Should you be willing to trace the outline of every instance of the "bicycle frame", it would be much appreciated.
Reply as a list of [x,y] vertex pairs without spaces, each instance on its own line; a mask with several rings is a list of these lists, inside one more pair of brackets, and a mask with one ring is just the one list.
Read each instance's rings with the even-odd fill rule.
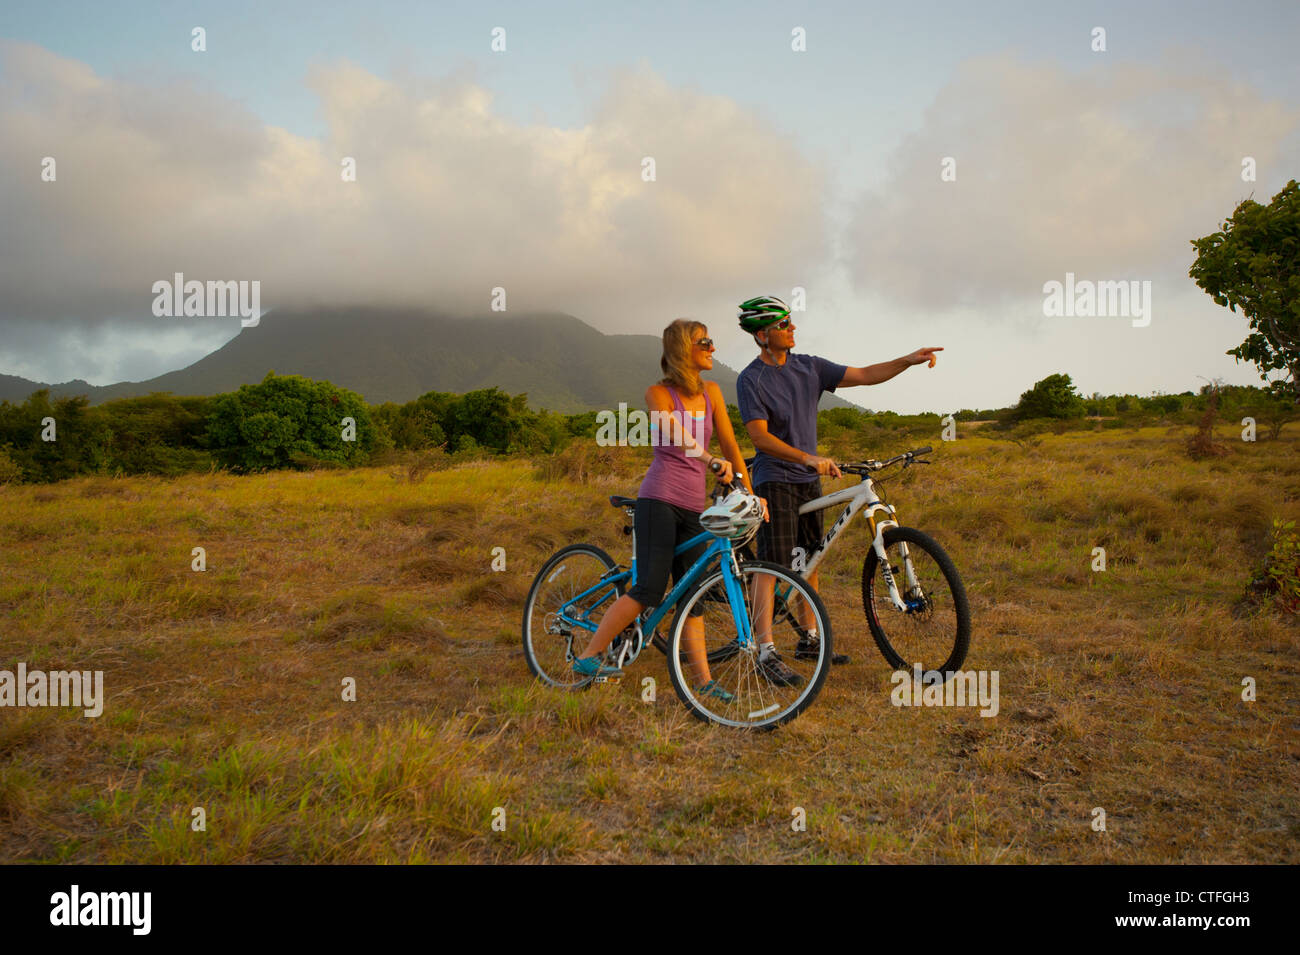
[[[636,646],[627,648],[618,661],[620,667],[634,660],[646,643],[645,635],[654,631],[669,612],[700,579],[715,560],[719,562],[737,633],[742,647],[748,647],[753,638],[748,617],[743,611],[746,606],[731,541],[705,532],[675,547],[675,557],[708,540],[712,541],[706,550],[674,585],[662,602],[645,619],[639,616],[633,623],[640,637]],[[636,563],[634,555],[629,569],[607,575],[594,585],[566,602],[559,610],[560,618],[571,627],[594,633],[599,625],[590,619],[591,613],[616,598],[618,585],[623,582],[636,583]],[[593,603],[584,607],[583,601],[604,588],[605,592]]]
[[[878,557],[882,575],[888,585],[890,598],[896,609],[905,612],[909,609],[899,590],[887,558],[883,538],[886,529],[899,526],[894,508],[880,500],[869,475],[863,475],[862,481],[857,485],[817,498],[798,508],[801,515],[828,509],[842,503],[846,504],[844,511],[821,541],[816,551],[805,558],[800,573],[806,576],[815,571],[833,544],[848,526],[854,516],[865,509],[865,517],[872,531],[872,546]],[[901,547],[909,589],[919,586],[904,542]],[[884,514],[879,520],[877,514]]]

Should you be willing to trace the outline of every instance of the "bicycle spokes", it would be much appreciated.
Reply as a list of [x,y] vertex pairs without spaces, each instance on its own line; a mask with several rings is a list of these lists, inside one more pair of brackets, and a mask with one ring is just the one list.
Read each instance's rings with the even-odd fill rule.
[[[732,589],[718,571],[686,598],[674,627],[679,659],[670,661],[675,686],[696,715],[729,726],[770,727],[795,715],[814,698],[829,666],[828,652],[820,646],[799,648],[808,628],[829,635],[829,622],[819,601],[811,602],[802,594],[811,592],[806,582],[792,572],[760,562],[746,562]],[[777,652],[775,658],[765,658],[762,645],[771,643]],[[729,590],[739,595],[741,603],[734,608],[726,599]],[[738,636],[735,620],[738,614],[744,624]],[[688,616],[693,610],[702,612],[693,620]]]
[[574,658],[581,656],[604,613],[616,597],[620,584],[611,578],[619,572],[613,561],[601,550],[591,545],[574,545],[557,552],[539,571],[526,601],[523,622],[523,646],[530,669],[547,684],[566,689],[576,689],[590,684],[590,678],[572,672]]
[[863,604],[872,634],[885,659],[894,667],[908,669],[919,663],[927,670],[944,670],[960,665],[965,656],[970,634],[969,611],[963,586],[950,558],[932,538],[912,528],[888,529],[883,540],[888,560],[881,562],[873,549],[863,566]]

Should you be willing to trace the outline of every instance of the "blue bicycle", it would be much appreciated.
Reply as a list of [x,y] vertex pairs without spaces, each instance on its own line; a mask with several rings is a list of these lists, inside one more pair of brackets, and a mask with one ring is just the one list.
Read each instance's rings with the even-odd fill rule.
[[[757,532],[757,525],[743,535],[721,536],[706,532],[678,546],[678,554],[707,541],[707,549],[656,608],[649,608],[610,644],[605,656],[607,663],[624,669],[651,643],[666,654],[671,681],[680,699],[698,718],[726,726],[769,729],[794,718],[816,698],[829,671],[832,648],[831,622],[820,599],[799,574],[773,563],[744,558],[738,550]],[[637,580],[635,557],[626,569],[595,544],[573,544],[558,551],[545,562],[533,582],[524,609],[522,631],[524,653],[531,671],[547,685],[570,691],[588,688],[595,679],[572,672],[572,661],[582,653],[608,607]],[[629,518],[623,532],[631,537],[635,499],[616,496],[609,501]],[[770,640],[786,666],[775,676],[761,647]],[[675,607],[671,630],[665,639],[656,629]],[[697,609],[703,626],[687,624]],[[809,645],[808,632],[814,628],[821,638]]]

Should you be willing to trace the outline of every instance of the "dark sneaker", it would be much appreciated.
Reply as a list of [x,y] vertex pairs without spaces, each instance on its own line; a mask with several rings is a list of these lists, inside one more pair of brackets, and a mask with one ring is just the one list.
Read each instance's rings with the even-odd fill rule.
[[760,673],[771,683],[778,686],[795,686],[803,682],[803,678],[789,667],[781,658],[778,652],[774,651],[765,658],[759,660],[757,666]]
[[583,676],[593,677],[598,680],[621,679],[624,673],[621,669],[602,664],[599,657],[576,658],[571,666],[574,672]]
[[[816,659],[820,653],[820,638],[811,638],[805,635],[800,637],[794,653],[794,657],[801,660]],[[850,659],[848,654],[832,653],[831,660],[832,664],[840,665],[848,663]]]
[[714,698],[723,703],[729,704],[735,702],[735,696],[728,691],[717,685],[715,680],[711,680],[700,687],[696,688],[695,692],[701,696]]

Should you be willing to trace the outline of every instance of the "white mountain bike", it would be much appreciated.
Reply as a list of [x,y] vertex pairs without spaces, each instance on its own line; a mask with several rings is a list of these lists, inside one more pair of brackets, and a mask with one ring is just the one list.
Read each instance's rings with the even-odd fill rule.
[[929,462],[918,458],[933,451],[928,445],[879,462],[874,460],[837,465],[843,473],[860,475],[862,482],[803,504],[798,513],[813,513],[843,504],[847,505],[812,555],[803,555],[795,569],[805,575],[814,572],[856,514],[863,511],[872,535],[872,543],[864,561],[862,572],[862,604],[873,637],[886,661],[895,669],[909,669],[918,662],[925,671],[936,670],[946,674],[959,669],[968,651],[971,627],[969,606],[962,581],[950,557],[931,536],[915,528],[899,526],[895,508],[882,500],[869,476],[901,462],[904,468]]

